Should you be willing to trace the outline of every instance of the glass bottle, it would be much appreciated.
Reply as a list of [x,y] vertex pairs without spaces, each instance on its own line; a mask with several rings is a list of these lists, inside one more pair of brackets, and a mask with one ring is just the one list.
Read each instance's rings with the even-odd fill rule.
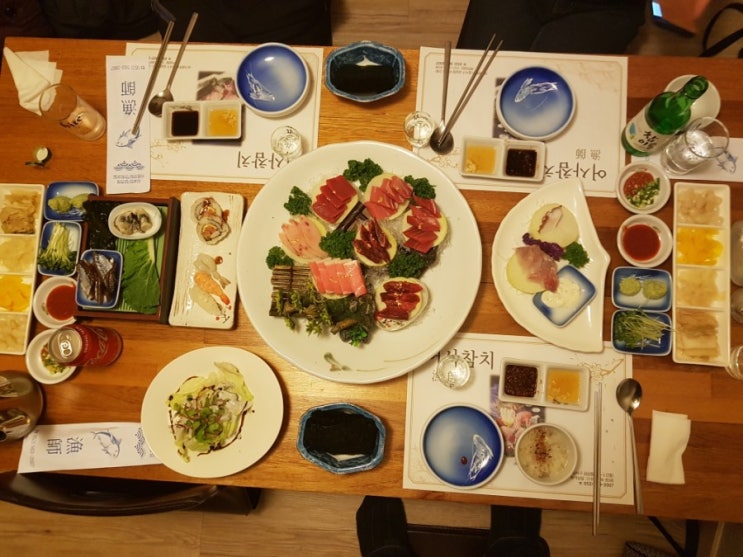
[[708,88],[708,80],[702,76],[694,76],[678,91],[664,91],[655,97],[636,115],[628,122],[622,133],[621,141],[625,150],[634,156],[647,156],[660,150],[673,136],[677,132],[681,130],[688,124],[690,117],[690,108],[693,102],[703,94]]

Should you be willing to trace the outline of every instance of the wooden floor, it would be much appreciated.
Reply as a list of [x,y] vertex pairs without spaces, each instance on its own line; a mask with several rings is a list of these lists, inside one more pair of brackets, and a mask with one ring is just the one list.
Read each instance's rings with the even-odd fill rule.
[[[191,511],[122,518],[79,517],[51,514],[0,503],[0,555],[29,556],[120,556],[197,557],[218,556],[265,557],[299,555],[315,557],[343,557],[359,555],[355,531],[355,513],[361,501],[361,497],[268,491],[263,493],[258,509],[246,516]],[[334,0],[334,42],[339,45],[363,39],[376,40],[399,47],[442,46],[449,39],[455,44],[468,0]],[[592,537],[590,513],[544,512],[542,534],[548,540],[553,557],[620,557],[625,540],[644,542],[670,552],[671,548],[646,518],[602,515],[599,537]],[[436,502],[407,501],[406,507],[410,523],[488,528],[489,507]],[[701,50],[701,37],[685,39],[647,23],[629,50],[639,54],[697,55]],[[704,523],[701,556],[733,557],[743,555],[740,544],[729,544],[715,552],[719,539],[714,538],[716,525]],[[668,524],[675,536],[681,536],[681,523]],[[709,19],[714,8],[727,3],[716,0],[704,18]]]

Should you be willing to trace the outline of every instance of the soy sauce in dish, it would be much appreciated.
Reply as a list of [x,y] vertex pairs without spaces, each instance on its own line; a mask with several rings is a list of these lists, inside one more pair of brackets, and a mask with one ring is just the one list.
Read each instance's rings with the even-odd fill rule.
[[536,175],[537,152],[533,149],[513,148],[508,148],[506,156],[506,163],[505,172],[507,176],[524,177],[532,177]]
[[171,135],[180,137],[185,136],[193,136],[198,134],[199,126],[199,112],[192,110],[178,110],[171,113]]

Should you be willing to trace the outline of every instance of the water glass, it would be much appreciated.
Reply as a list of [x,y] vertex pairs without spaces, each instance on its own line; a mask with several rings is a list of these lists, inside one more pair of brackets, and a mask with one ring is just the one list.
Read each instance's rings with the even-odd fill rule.
[[302,137],[296,129],[290,126],[281,126],[274,130],[271,137],[271,146],[273,151],[285,160],[290,161],[295,159],[301,155],[303,151],[302,142]]
[[679,175],[688,173],[699,166],[715,159],[726,153],[729,141],[729,133],[725,125],[717,119],[710,117],[703,117],[692,122],[687,129],[675,137],[664,149],[661,154],[661,164],[666,172]]
[[468,360],[462,356],[455,354],[449,354],[440,358],[436,368],[435,373],[437,380],[447,387],[454,389],[459,389],[464,387],[469,381],[471,373],[471,366]]
[[743,344],[732,348],[728,365],[726,369],[729,375],[734,378],[739,380],[743,380]]
[[57,123],[72,134],[81,139],[93,142],[103,136],[106,130],[106,120],[101,114],[77,94],[73,88],[64,84],[56,84],[50,86],[42,91],[39,97],[39,108],[43,116]]
[[424,147],[428,144],[435,126],[433,119],[429,114],[423,111],[416,111],[407,115],[404,122],[404,130],[407,141],[413,146],[419,148]]

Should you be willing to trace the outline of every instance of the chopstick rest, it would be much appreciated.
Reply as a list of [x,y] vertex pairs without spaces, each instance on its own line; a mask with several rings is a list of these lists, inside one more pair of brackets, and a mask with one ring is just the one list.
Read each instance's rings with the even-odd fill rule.
[[691,422],[687,415],[653,410],[652,415],[650,447],[646,475],[646,480],[658,483],[673,484],[684,484],[685,480],[682,457],[687,445],[690,435]]

